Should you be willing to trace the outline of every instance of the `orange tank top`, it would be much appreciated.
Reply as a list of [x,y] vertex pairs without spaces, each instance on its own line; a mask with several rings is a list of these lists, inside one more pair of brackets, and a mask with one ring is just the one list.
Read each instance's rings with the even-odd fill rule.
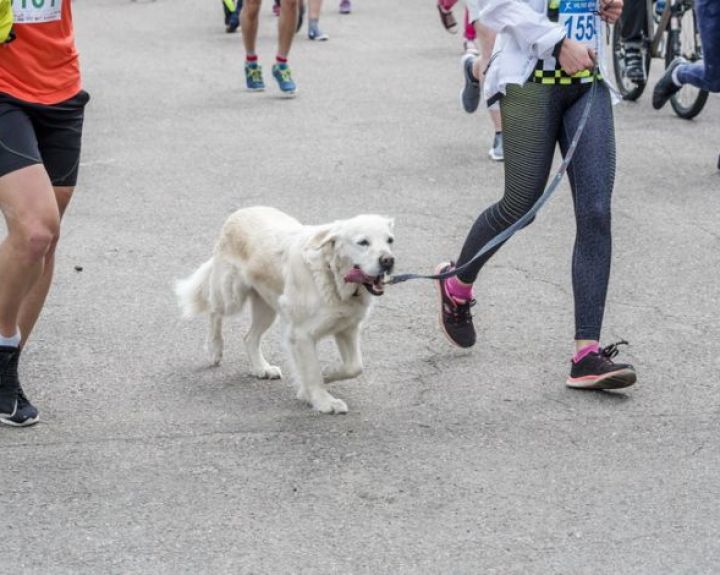
[[81,84],[78,54],[75,46],[71,7],[71,0],[12,0],[15,23],[13,28],[17,38],[12,42],[0,46],[0,92],[28,102],[44,104],[55,104],[70,98],[81,90]]

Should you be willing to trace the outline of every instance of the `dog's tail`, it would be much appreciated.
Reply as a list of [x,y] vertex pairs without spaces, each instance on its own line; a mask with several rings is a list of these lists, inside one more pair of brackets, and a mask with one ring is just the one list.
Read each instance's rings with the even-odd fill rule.
[[177,297],[179,306],[181,308],[183,317],[187,318],[204,313],[208,312],[209,308],[209,302],[210,276],[215,258],[211,258],[200,266],[192,275],[187,278],[175,281],[175,293]]

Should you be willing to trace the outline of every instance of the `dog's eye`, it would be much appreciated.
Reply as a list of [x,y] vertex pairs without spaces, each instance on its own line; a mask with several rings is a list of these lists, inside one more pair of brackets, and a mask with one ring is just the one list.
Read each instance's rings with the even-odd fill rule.
[[394,239],[393,237],[389,237],[387,241],[388,244],[392,244],[394,243]]
[[366,247],[370,246],[370,242],[366,239],[361,239],[363,240],[359,240],[357,243],[359,246]]

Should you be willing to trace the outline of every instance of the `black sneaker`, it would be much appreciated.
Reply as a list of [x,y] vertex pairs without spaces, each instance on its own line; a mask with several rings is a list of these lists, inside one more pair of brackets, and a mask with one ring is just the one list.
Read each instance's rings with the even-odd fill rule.
[[572,365],[570,375],[566,382],[567,386],[572,388],[601,390],[602,389],[618,389],[633,385],[636,381],[636,373],[632,365],[615,363],[611,360],[618,354],[618,346],[628,344],[625,340],[610,345],[596,352],[589,353],[578,362],[572,361]]
[[645,70],[641,45],[628,43],[625,49],[625,74],[628,79],[637,84],[645,84],[646,80]]
[[20,383],[18,375],[18,367],[20,352],[18,348],[0,346],[0,423],[18,427],[30,426],[38,422],[39,418],[38,410],[32,405],[25,395]]
[[[473,299],[468,301],[455,300],[447,294],[445,286],[446,280],[435,280],[438,291],[440,304],[440,324],[446,336],[451,343],[462,348],[472,347],[476,341],[476,334],[470,309],[477,302]],[[454,263],[441,263],[435,270],[435,274],[443,273],[454,268]]]
[[458,30],[458,24],[451,10],[446,10],[443,8],[438,0],[437,7],[443,27],[449,32],[453,34],[456,34]]
[[480,81],[473,76],[473,67],[477,57],[475,54],[469,53],[463,56],[462,61],[463,72],[465,84],[461,94],[461,99],[464,110],[468,113],[474,113],[478,108],[480,100]]
[[670,64],[663,75],[657,83],[653,91],[652,106],[657,110],[661,109],[669,99],[681,89],[681,86],[677,86],[673,81],[672,76],[674,71],[679,65],[688,64],[688,61],[681,57],[676,57]]

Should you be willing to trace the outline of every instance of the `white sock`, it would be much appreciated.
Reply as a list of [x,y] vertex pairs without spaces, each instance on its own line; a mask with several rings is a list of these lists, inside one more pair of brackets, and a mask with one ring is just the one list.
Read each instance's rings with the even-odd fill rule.
[[683,85],[682,84],[679,80],[677,75],[679,70],[680,66],[676,66],[671,75],[671,78],[673,82],[676,86],[680,87]]
[[11,347],[18,348],[21,341],[21,335],[18,327],[16,332],[13,336],[9,337],[5,337],[0,332],[0,346]]

